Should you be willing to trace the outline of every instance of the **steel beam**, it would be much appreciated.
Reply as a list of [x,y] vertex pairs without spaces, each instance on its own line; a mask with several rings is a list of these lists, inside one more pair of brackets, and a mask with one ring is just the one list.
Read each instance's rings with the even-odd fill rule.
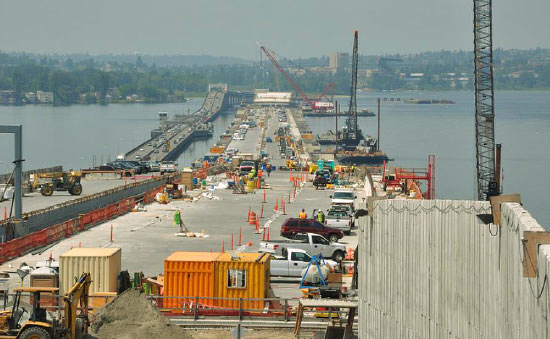
[[0,133],[9,133],[14,134],[15,144],[15,158],[13,163],[15,164],[14,179],[14,184],[15,190],[13,199],[15,200],[15,218],[19,220],[22,218],[22,163],[25,159],[22,159],[22,125],[15,126],[5,125],[0,125]]

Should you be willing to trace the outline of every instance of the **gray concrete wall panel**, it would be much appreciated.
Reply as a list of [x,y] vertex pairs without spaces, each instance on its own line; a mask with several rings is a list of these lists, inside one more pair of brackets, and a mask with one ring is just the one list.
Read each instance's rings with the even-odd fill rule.
[[548,320],[550,289],[547,274],[550,269],[550,245],[539,246],[537,278],[523,278],[524,251],[521,236],[524,230],[545,231],[519,204],[503,204],[503,226],[486,225],[476,215],[492,213],[488,202],[435,200],[429,201],[394,200],[381,200],[376,202],[373,217],[364,217],[359,220],[360,232],[359,250],[360,326],[360,338],[549,338],[550,327]]

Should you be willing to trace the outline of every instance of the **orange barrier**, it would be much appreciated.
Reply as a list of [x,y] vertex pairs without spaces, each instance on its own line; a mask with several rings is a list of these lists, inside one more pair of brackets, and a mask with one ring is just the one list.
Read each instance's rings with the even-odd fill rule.
[[257,217],[255,212],[252,212],[250,213],[249,224],[252,225],[256,224],[257,220]]
[[[62,239],[67,238],[92,226],[110,219],[124,214],[132,210],[136,205],[135,197],[130,197],[107,206],[79,216],[61,223],[53,225],[19,238],[0,244],[0,263],[2,263],[22,255],[29,251],[55,242]],[[153,201],[156,194],[164,190],[164,185],[143,193],[143,203],[149,203]]]

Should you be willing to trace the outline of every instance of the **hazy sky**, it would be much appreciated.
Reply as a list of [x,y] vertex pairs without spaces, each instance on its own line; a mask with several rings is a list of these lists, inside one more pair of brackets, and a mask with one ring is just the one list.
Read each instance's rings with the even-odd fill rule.
[[[359,29],[360,54],[404,53],[431,50],[471,50],[473,45],[472,0],[331,0],[194,0],[0,0],[0,50],[57,53],[87,52],[93,54],[105,53],[124,54],[138,52],[142,54],[200,54],[233,56],[254,59],[259,55],[255,41],[261,42],[281,55],[288,57],[298,57],[326,55],[335,50],[351,51],[353,30]],[[550,0],[493,0],[495,47],[518,48],[550,47]]]

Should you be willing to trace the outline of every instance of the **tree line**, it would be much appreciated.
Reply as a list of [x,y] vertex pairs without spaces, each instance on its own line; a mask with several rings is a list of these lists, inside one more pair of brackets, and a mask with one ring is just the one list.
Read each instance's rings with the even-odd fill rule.
[[[25,93],[41,91],[54,93],[55,105],[66,105],[80,103],[102,103],[132,100],[136,99],[141,102],[164,102],[184,100],[184,95],[203,95],[209,82],[226,82],[234,89],[266,88],[273,90],[290,91],[294,90],[287,80],[268,62],[244,64],[179,66],[158,67],[154,64],[145,64],[139,55],[134,63],[114,60],[109,62],[80,57],[75,61],[69,56],[44,56],[0,52],[0,90],[14,90],[15,104],[25,103]],[[359,84],[363,87],[379,90],[396,90],[414,88],[425,90],[434,89],[473,89],[473,52],[461,52],[441,51],[404,55],[383,56],[392,60],[382,65],[380,56],[359,56]],[[499,89],[550,88],[550,49],[518,50],[497,50],[494,54],[495,86]],[[334,94],[348,94],[350,89],[350,67],[328,71],[329,57],[324,57],[290,60],[283,59],[279,62],[290,72],[293,79],[305,92],[315,96],[324,91],[330,82],[334,83]],[[461,81],[448,80],[449,74],[455,74]],[[413,74],[418,77],[411,80]]]

